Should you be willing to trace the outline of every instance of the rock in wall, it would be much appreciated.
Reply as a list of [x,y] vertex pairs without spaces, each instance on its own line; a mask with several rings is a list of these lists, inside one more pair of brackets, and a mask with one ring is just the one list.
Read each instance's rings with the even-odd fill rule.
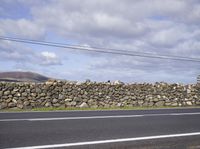
[[80,107],[82,108],[91,107],[95,108],[100,107],[112,107],[135,106],[185,106],[200,105],[200,86],[197,84],[184,85],[178,84],[156,83],[154,84],[142,83],[144,84],[125,84],[119,81],[112,83],[109,82],[105,83],[99,83],[87,81],[83,83],[78,82],[58,81],[54,80],[50,80],[44,83],[22,83],[0,82],[0,109],[7,109],[12,108],[27,109],[43,107]]

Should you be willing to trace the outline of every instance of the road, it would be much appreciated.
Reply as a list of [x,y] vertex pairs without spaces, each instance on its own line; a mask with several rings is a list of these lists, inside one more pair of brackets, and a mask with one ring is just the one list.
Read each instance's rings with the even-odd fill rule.
[[186,148],[191,149],[200,149],[200,108],[187,108],[183,109],[170,109],[148,110],[129,110],[125,111],[121,110],[111,111],[75,111],[43,112],[12,112],[8,113],[4,112],[0,112],[0,148],[22,148],[27,149],[32,148],[68,148],[77,149],[81,148],[100,149],[136,149],[166,149],[182,149]]

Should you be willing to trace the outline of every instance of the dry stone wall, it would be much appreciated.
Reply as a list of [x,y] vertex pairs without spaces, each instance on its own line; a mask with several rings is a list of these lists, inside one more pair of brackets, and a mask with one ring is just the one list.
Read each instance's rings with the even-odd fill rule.
[[92,82],[88,81],[83,83],[77,82],[58,81],[54,80],[49,80],[48,82],[37,84],[39,83],[20,83],[0,82],[0,109],[8,109],[12,108],[27,109],[43,107],[78,107],[83,108],[90,107],[94,108],[101,107],[108,107],[139,106],[145,106],[149,107],[154,106],[185,106],[200,105],[200,86],[197,84],[186,85],[176,84],[159,83],[151,84],[143,83],[145,84],[125,84],[119,81],[112,83],[108,82],[104,83],[100,83]]

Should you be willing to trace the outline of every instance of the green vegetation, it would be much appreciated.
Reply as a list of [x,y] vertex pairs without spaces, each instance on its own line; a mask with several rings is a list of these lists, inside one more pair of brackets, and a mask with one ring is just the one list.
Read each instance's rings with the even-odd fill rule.
[[0,110],[0,112],[16,112],[33,111],[72,111],[76,110],[85,111],[98,111],[109,110],[107,111],[112,110],[145,110],[160,109],[177,108],[200,108],[200,106],[194,106],[180,107],[164,106],[154,107],[156,106],[152,107],[142,107],[136,106],[138,107],[114,107],[106,108],[102,107],[96,108],[71,108],[57,107],[59,108],[52,107],[42,108],[26,109],[19,109],[13,108],[15,109],[10,109]]

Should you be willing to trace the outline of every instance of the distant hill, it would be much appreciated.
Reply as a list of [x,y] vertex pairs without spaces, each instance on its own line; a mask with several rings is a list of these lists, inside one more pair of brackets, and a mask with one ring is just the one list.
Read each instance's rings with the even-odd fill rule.
[[36,73],[30,72],[22,72],[15,71],[11,72],[0,72],[0,81],[15,82],[44,82],[50,79],[50,78]]

